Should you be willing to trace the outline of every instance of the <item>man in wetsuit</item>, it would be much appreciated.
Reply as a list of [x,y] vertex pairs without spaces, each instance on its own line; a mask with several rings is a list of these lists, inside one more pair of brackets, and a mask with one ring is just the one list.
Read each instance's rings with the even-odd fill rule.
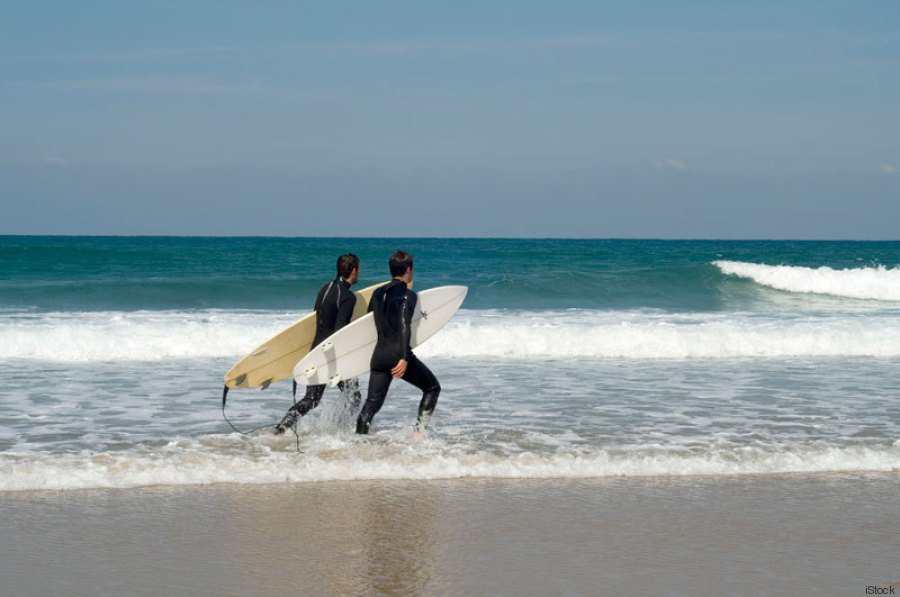
[[[324,285],[318,294],[314,308],[316,315],[316,333],[311,346],[314,347],[350,322],[357,298],[350,288],[359,279],[359,260],[356,255],[348,253],[340,256],[337,262],[337,277],[332,281]],[[318,405],[326,388],[325,384],[307,386],[305,396],[288,410],[279,424],[275,428],[274,433],[278,435],[283,434],[287,428],[295,426],[297,420]],[[360,395],[357,379],[338,383],[341,392],[347,390],[352,392],[352,400],[358,405]]]
[[419,407],[414,439],[418,439],[428,423],[433,412],[441,389],[438,381],[431,371],[414,355],[410,347],[411,321],[417,305],[417,294],[407,288],[413,279],[413,260],[410,254],[397,250],[390,258],[389,265],[393,280],[388,284],[379,288],[373,294],[367,310],[373,312],[377,335],[377,341],[371,361],[371,369],[367,397],[357,421],[356,433],[368,434],[372,420],[383,404],[392,379],[399,378],[419,388],[423,393]]

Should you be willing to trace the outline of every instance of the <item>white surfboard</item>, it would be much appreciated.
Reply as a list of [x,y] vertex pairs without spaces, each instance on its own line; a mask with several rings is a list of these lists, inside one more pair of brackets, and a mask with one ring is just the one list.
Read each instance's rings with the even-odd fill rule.
[[[312,349],[294,368],[294,377],[298,384],[307,385],[330,384],[357,377],[369,371],[371,359],[377,339],[373,313],[369,313],[346,326]],[[468,290],[466,286],[443,286],[418,292],[418,302],[412,321],[410,345],[413,349],[435,334],[458,310],[465,298]]]

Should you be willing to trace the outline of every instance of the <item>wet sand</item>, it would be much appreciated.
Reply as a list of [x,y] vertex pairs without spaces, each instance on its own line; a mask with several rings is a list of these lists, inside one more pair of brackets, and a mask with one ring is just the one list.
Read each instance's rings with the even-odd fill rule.
[[273,485],[230,485],[0,494],[0,575],[4,594],[20,596],[440,595],[866,595],[866,585],[883,587],[900,581],[900,474],[558,480],[363,481]]

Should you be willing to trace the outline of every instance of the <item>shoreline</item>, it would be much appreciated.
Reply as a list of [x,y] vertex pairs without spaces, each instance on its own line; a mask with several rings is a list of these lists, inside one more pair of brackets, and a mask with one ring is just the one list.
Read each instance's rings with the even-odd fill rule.
[[361,478],[307,479],[303,480],[287,479],[279,482],[265,481],[251,482],[222,481],[187,483],[158,483],[129,486],[63,487],[0,490],[0,504],[7,497],[17,495],[66,494],[70,493],[151,491],[210,490],[232,488],[237,492],[242,488],[278,488],[312,486],[335,484],[357,484],[380,483],[393,484],[416,483],[545,483],[589,483],[594,482],[599,483],[616,481],[689,483],[693,481],[702,482],[733,482],[772,479],[810,481],[832,478],[859,478],[876,477],[895,478],[900,485],[900,469],[891,471],[877,470],[796,471],[713,473],[656,474],[612,474],[604,476],[546,476],[524,477],[481,476],[410,478]]

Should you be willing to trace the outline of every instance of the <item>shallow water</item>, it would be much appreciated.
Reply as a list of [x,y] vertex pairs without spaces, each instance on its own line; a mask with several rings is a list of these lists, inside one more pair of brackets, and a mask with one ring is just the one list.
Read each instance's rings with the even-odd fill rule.
[[[900,292],[900,243],[830,243],[650,241],[291,239],[97,239],[2,237],[0,251],[0,378],[7,381],[0,390],[0,490],[134,487],[143,485],[380,479],[515,478],[701,475],[900,470],[900,304],[893,293]],[[222,375],[248,351],[305,313],[338,247],[357,246],[370,282],[378,282],[378,264],[399,244],[417,251],[417,289],[448,283],[470,285],[468,300],[447,327],[416,351],[440,379],[443,389],[430,435],[420,444],[409,440],[419,398],[411,387],[395,383],[368,439],[352,434],[355,412],[334,388],[327,391],[322,405],[299,423],[297,436],[273,437],[265,426],[277,422],[292,402],[289,381],[267,389],[231,391],[226,413],[240,431],[264,427],[246,436],[232,431],[221,414]],[[291,267],[272,274],[279,261]]]

